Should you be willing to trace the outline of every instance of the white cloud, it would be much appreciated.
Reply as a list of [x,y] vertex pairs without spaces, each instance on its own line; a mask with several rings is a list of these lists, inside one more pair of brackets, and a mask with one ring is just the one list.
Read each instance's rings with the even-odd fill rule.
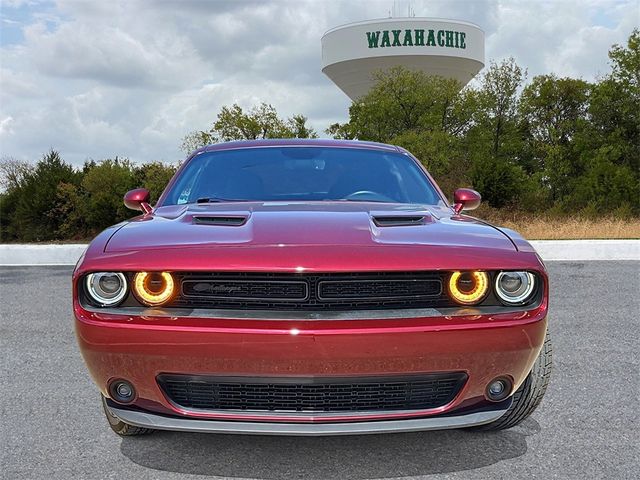
[[[324,1],[299,1],[117,0],[103,2],[80,0],[58,0],[56,4],[2,0],[3,21],[22,24],[23,41],[1,47],[0,120],[0,154],[34,160],[51,147],[60,150],[63,158],[78,164],[88,158],[127,156],[137,161],[158,160],[174,161],[182,157],[179,147],[183,135],[194,129],[208,128],[221,106],[236,102],[246,108],[263,101],[272,103],[284,117],[301,112],[309,117],[311,125],[321,132],[329,123],[346,120],[349,101],[320,71],[320,38],[327,29],[344,23],[386,16],[392,4],[390,0]],[[637,0],[619,1],[573,0],[537,2],[485,0],[411,2],[416,15],[465,19],[479,24],[486,32],[487,59],[512,56],[533,75],[552,72],[592,79],[608,70],[606,54],[612,43],[623,43],[638,20]],[[397,13],[405,13],[409,2],[397,1]],[[29,15],[4,15],[13,12],[29,11]]]
[[36,85],[35,81],[26,74],[22,72],[16,72],[4,68],[0,68],[0,96],[12,98],[28,98],[41,95],[41,93]]
[[0,137],[13,134],[13,128],[10,126],[13,122],[13,117],[9,116],[6,117],[1,119],[0,122]]

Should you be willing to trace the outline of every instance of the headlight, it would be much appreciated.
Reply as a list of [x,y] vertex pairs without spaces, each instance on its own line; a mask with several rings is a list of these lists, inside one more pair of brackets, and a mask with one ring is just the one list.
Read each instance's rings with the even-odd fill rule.
[[169,272],[139,272],[134,276],[133,285],[133,291],[137,298],[144,304],[150,306],[159,306],[168,302],[174,296],[175,284],[173,278]]
[[456,271],[451,274],[449,281],[449,292],[452,299],[458,303],[465,305],[471,305],[479,303],[486,295],[489,288],[489,278],[486,272],[477,271],[465,272]]
[[534,289],[535,283],[535,276],[528,272],[523,272],[502,272],[497,275],[495,283],[495,288],[497,296],[505,303],[514,305],[526,302],[530,297]]
[[126,278],[122,273],[116,272],[98,272],[87,275],[86,280],[86,291],[94,302],[101,306],[114,306],[121,302],[125,297],[127,293],[127,282]]

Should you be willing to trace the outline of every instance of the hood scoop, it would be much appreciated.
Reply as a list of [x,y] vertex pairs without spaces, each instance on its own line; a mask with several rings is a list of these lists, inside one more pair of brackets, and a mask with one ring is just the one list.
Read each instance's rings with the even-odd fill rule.
[[381,227],[413,226],[422,225],[431,220],[424,215],[375,215],[371,217],[376,226]]
[[248,216],[242,215],[193,215],[192,220],[193,224],[199,225],[222,226],[228,226],[235,227],[244,225],[248,221]]

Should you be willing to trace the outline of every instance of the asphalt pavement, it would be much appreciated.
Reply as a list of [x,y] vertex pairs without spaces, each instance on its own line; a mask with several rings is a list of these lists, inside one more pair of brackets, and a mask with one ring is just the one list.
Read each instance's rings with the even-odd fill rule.
[[350,437],[299,438],[215,435],[158,432],[146,437],[120,438],[110,431],[100,407],[99,396],[86,370],[76,344],[71,317],[70,267],[0,267],[0,349],[3,358],[0,379],[0,478],[7,479],[123,479],[226,478],[278,479],[283,478],[320,479],[407,478],[605,478],[609,479],[640,478],[640,262],[549,262],[552,283],[550,329],[554,346],[554,371],[544,402],[529,419],[511,430],[489,433],[446,431]]

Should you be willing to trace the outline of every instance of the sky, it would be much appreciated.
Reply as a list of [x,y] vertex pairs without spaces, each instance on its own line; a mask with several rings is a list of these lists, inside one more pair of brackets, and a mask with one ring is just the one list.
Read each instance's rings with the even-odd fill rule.
[[[66,161],[78,166],[88,159],[127,157],[136,162],[161,161],[175,163],[185,156],[180,150],[181,138],[192,130],[208,130],[222,106],[237,103],[245,109],[262,102],[271,103],[284,118],[299,113],[307,115],[310,124],[321,134],[330,123],[347,121],[350,101],[321,71],[321,35],[330,28],[346,23],[389,16],[394,0],[209,1],[205,0],[0,0],[0,156],[36,162],[48,149],[56,149]],[[519,65],[528,69],[528,78],[548,73],[594,80],[609,72],[607,52],[613,43],[624,44],[633,28],[640,24],[640,0],[556,0],[552,1],[472,0],[410,1],[416,16],[460,19],[476,23],[485,31],[486,63],[513,56]],[[396,0],[396,12],[407,12],[408,0]]]

